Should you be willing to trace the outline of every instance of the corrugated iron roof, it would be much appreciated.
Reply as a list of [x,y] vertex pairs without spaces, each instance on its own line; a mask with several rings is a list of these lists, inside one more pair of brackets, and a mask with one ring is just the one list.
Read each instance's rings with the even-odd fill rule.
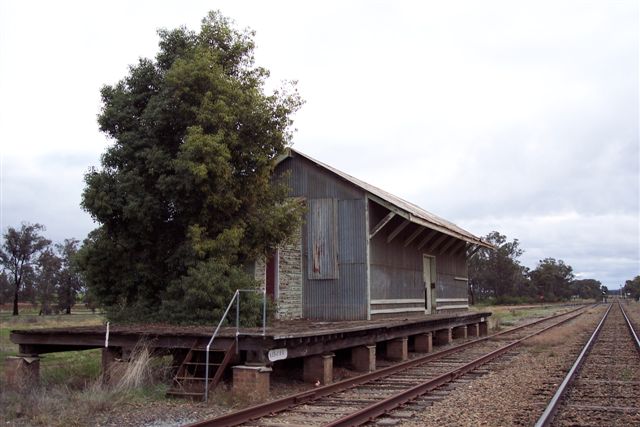
[[436,230],[476,245],[480,245],[489,248],[494,248],[491,244],[485,242],[480,238],[461,228],[455,224],[427,211],[416,205],[401,198],[363,181],[315,159],[297,150],[288,147],[288,152],[277,160],[277,164],[289,157],[300,156],[320,167],[325,169],[365,191],[375,199],[376,197],[405,213],[404,217],[413,223]]

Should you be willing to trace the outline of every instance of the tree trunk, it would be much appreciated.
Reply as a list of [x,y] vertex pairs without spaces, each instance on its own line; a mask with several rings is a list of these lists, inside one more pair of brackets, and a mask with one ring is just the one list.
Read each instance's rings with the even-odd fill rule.
[[16,284],[14,296],[13,307],[13,316],[15,316],[19,315],[18,306],[18,295],[19,285],[17,282]]

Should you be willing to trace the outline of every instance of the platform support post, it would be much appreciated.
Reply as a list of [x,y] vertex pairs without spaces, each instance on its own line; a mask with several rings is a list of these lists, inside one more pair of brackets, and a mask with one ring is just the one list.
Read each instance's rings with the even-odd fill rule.
[[387,342],[386,349],[386,359],[394,361],[403,361],[408,359],[408,337],[401,337]]
[[107,347],[102,348],[101,359],[102,379],[102,383],[106,385],[118,380],[119,376],[115,371],[120,369],[115,368],[123,363],[115,360],[122,357],[121,348],[113,347]]
[[437,330],[435,334],[435,337],[436,345],[444,345],[451,344],[452,340],[452,328],[447,328],[445,329]]
[[7,389],[20,390],[30,389],[39,383],[40,359],[38,356],[30,356],[22,355],[20,356],[10,356],[5,358],[5,380]]
[[478,323],[474,323],[476,324],[467,325],[467,333],[468,337],[478,337],[479,335],[479,325]]
[[467,327],[468,326],[464,325],[463,326],[459,326],[452,329],[452,338],[455,339],[461,339],[459,338],[466,339],[467,337]]
[[431,332],[427,333],[421,334],[415,336],[414,341],[414,346],[415,352],[420,353],[428,353],[432,352],[433,346],[433,342],[432,333]]
[[488,333],[488,323],[486,322],[483,322],[479,323],[479,335],[482,336],[486,336]]
[[351,363],[353,367],[356,371],[363,372],[370,372],[375,371],[376,367],[376,345],[365,345],[363,346],[353,347],[351,350]]
[[235,399],[246,400],[250,400],[252,404],[267,400],[269,396],[270,384],[270,374],[272,369],[266,366],[255,366],[239,365],[233,367],[233,379],[232,394]]
[[325,353],[327,354],[309,356],[304,358],[303,375],[303,379],[305,382],[320,385],[325,385],[333,382],[333,359],[335,355],[334,353]]

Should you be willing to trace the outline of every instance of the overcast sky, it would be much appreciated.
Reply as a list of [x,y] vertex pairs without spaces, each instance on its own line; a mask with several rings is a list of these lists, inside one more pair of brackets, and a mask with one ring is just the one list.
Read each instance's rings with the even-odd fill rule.
[[639,184],[639,13],[637,1],[471,1],[467,2],[351,1],[330,2],[240,1],[119,1],[89,2],[0,0],[0,65],[1,229],[27,222],[45,224],[47,236],[57,242],[73,236],[82,240],[95,225],[79,207],[84,174],[90,166],[99,166],[100,156],[110,142],[98,131],[96,117],[100,109],[99,87],[117,82],[140,57],[154,57],[157,50],[157,29],[184,25],[195,30],[209,9],[219,9],[240,26],[256,30],[256,62],[272,71],[271,88],[283,80],[295,80],[306,103],[295,118],[294,148],[417,204],[480,236],[494,230],[521,241],[523,264],[533,269],[541,258],[552,257],[570,264],[579,277],[595,278],[614,289],[640,273]]

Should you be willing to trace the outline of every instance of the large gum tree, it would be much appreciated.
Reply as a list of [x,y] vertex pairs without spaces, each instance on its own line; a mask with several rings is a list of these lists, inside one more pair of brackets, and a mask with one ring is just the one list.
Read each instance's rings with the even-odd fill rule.
[[299,223],[300,206],[287,198],[286,188],[272,183],[274,160],[283,153],[291,138],[292,113],[300,107],[301,101],[292,84],[267,95],[264,85],[269,71],[254,65],[253,32],[235,29],[232,23],[217,12],[209,12],[198,33],[184,28],[159,31],[159,52],[155,59],[141,59],[119,83],[102,87],[102,110],[98,119],[100,128],[113,142],[102,156],[101,167],[90,170],[85,177],[86,184],[81,203],[99,225],[87,238],[79,255],[83,275],[91,292],[107,310],[111,319],[165,321],[180,323],[214,321],[236,288],[255,285],[243,265],[281,243]]

